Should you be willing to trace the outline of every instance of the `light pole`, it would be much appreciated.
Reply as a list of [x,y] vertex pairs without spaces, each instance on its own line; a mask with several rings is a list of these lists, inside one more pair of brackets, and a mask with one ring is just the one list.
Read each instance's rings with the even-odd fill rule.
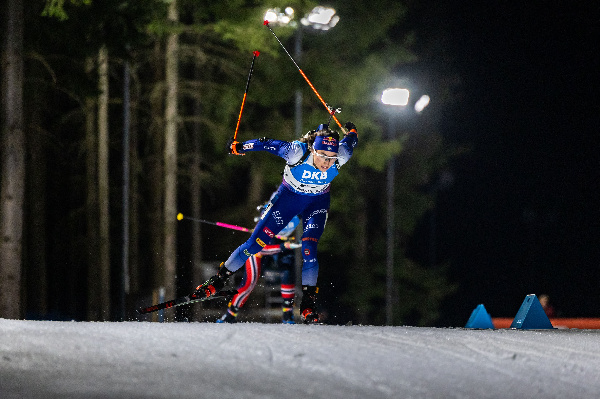
[[[386,325],[393,325],[393,306],[394,268],[394,215],[395,211],[394,198],[395,162],[395,156],[392,156],[388,163],[386,181],[387,203],[387,216],[386,245],[387,249],[386,254]],[[410,93],[407,89],[395,88],[389,88],[383,91],[381,98],[382,103],[395,108],[407,106]],[[398,109],[393,109],[390,116],[387,139],[391,140],[395,138],[395,133],[397,125],[397,117]]]

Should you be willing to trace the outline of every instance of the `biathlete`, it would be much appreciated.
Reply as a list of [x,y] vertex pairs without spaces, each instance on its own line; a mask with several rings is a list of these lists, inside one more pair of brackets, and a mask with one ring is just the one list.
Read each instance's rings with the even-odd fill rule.
[[297,215],[301,216],[303,223],[302,248],[303,261],[302,272],[302,299],[300,307],[301,322],[309,324],[319,322],[315,305],[318,293],[317,282],[319,267],[317,256],[317,244],[324,230],[330,206],[330,186],[332,181],[338,174],[341,167],[349,160],[358,141],[357,130],[353,123],[349,122],[344,126],[348,132],[341,141],[338,132],[332,130],[324,124],[306,134],[303,138],[291,142],[265,138],[240,142],[230,139],[228,143],[229,154],[240,155],[254,151],[267,151],[284,159],[286,163],[283,175],[283,180],[269,206],[262,215],[249,239],[235,250],[225,262],[221,263],[218,273],[196,288],[196,294],[209,297],[222,289],[230,276],[243,267],[248,258],[260,252],[274,236],[278,233]]
[[[294,315],[295,283],[295,258],[294,249],[299,248],[299,244],[284,239],[291,236],[300,222],[300,218],[296,215],[277,236],[257,254],[252,256],[245,262],[244,274],[237,289],[238,293],[232,297],[227,309],[221,318],[217,319],[216,323],[235,323],[240,310],[244,305],[255,287],[264,265],[270,261],[275,269],[280,273],[280,285],[282,301],[282,323],[287,324],[295,324]],[[270,207],[270,201],[262,207],[263,211]]]

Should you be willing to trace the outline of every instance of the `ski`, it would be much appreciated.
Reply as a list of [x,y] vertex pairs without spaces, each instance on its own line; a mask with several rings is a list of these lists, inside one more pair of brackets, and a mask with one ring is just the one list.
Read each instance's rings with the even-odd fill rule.
[[178,306],[212,299],[217,298],[221,298],[232,297],[239,292],[236,290],[231,289],[229,290],[222,290],[213,295],[209,297],[200,297],[196,296],[196,292],[189,295],[176,298],[172,300],[157,304],[152,305],[144,308],[140,308],[136,310],[138,314],[144,314],[153,312]]

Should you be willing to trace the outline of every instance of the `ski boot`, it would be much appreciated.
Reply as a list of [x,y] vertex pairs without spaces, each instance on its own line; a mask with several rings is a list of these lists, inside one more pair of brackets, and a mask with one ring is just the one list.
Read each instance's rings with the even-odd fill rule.
[[307,286],[303,285],[302,288],[303,295],[301,305],[301,321],[305,324],[316,324],[319,322],[319,318],[318,314],[316,310],[316,300],[318,291],[318,287],[314,286]]
[[230,304],[227,310],[224,315],[220,318],[216,320],[216,323],[237,323],[237,316],[239,312],[239,308]]
[[199,297],[204,297],[208,298],[214,295],[218,292],[224,287],[227,280],[233,273],[224,266],[224,262],[222,262],[216,275],[212,277],[204,283],[198,286],[193,294]]
[[282,323],[285,324],[295,324],[293,311],[294,299],[292,298],[290,299],[284,299],[283,302],[282,309],[283,313],[282,318]]

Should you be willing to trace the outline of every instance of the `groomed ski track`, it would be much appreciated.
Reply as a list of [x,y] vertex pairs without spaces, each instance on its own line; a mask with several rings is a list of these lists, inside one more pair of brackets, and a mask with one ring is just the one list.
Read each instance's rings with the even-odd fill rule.
[[195,398],[488,398],[600,398],[600,330],[474,330],[459,328],[440,328],[261,324],[257,323],[219,324],[207,323],[81,322],[24,321],[0,319],[0,399],[73,398],[99,399],[104,398]]

